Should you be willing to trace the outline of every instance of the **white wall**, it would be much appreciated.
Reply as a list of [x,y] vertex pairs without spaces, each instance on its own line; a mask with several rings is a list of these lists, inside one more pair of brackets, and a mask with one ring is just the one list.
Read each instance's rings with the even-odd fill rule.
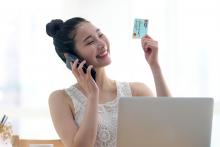
[[[111,45],[111,50],[112,64],[106,68],[109,76],[112,78],[123,81],[140,81],[145,83],[155,92],[154,83],[150,69],[146,62],[138,39],[132,39],[133,22],[135,18],[142,18],[149,19],[149,34],[155,39],[159,41],[159,60],[165,77],[173,96],[206,96],[215,98],[215,107],[213,127],[213,147],[218,147],[220,143],[218,139],[220,132],[220,93],[219,89],[220,85],[220,71],[218,63],[220,63],[219,52],[220,47],[219,42],[220,26],[219,3],[217,0],[116,0],[49,0],[45,1],[41,0],[35,1],[22,0],[18,1],[6,1],[0,5],[0,25],[0,76],[0,115],[5,113],[9,115],[10,120],[14,125],[14,130],[22,136],[52,138],[56,138],[57,135],[52,125],[49,114],[47,100],[51,91],[68,87],[68,86],[76,82],[73,76],[67,69],[64,64],[57,56],[54,49],[51,38],[46,35],[45,30],[45,26],[51,19],[60,18],[65,20],[72,17],[77,16],[85,17],[101,29],[106,34],[110,41]],[[43,130],[39,130],[36,126],[41,126]]]

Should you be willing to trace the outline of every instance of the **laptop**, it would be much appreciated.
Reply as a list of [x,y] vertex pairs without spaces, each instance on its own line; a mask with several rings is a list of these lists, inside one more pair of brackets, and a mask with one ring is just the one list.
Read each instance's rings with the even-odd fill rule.
[[177,98],[161,97],[157,98],[149,97],[121,97],[119,100],[118,116],[117,139],[117,147],[210,147],[211,143],[211,131],[212,127],[213,107],[213,98]]

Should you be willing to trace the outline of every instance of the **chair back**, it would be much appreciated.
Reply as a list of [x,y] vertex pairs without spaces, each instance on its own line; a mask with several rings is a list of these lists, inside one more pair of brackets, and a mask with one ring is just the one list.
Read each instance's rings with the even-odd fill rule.
[[53,146],[54,147],[65,147],[61,141],[60,139],[49,140],[39,139],[19,139],[21,138],[17,135],[13,135],[11,139],[11,141],[12,147],[32,147],[29,145],[33,144],[37,144],[35,145],[39,144],[41,145],[52,144]]

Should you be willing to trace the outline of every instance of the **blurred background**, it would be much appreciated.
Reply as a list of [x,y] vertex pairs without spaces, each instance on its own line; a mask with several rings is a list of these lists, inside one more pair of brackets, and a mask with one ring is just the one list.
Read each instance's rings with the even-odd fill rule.
[[48,106],[48,97],[51,92],[57,89],[62,89],[68,87],[76,82],[75,78],[56,54],[51,37],[47,36],[45,28],[46,24],[53,19],[61,19],[65,20],[77,16],[86,18],[99,28],[109,38],[111,45],[111,50],[112,64],[106,68],[109,77],[121,81],[133,81],[144,82],[155,92],[153,77],[149,67],[145,59],[141,46],[140,39],[132,39],[132,33],[135,18],[149,19],[148,31],[149,35],[159,42],[159,59],[165,78],[173,96],[178,97],[213,97],[215,101],[212,136],[212,147],[220,147],[220,142],[219,138],[220,134],[220,59],[219,57],[220,51],[220,2],[216,0],[110,0],[16,0],[8,0],[6,1],[1,1],[0,8],[0,117],[4,114],[9,116],[8,122],[12,123],[14,133],[26,138],[58,138],[53,126],[50,116]]

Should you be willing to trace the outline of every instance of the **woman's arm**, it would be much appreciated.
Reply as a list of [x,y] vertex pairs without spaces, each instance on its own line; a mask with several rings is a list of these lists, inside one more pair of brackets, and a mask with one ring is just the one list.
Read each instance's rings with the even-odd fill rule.
[[158,96],[171,96],[170,92],[167,86],[162,73],[158,60],[158,42],[152,39],[150,36],[147,35],[143,37],[141,41],[142,45],[145,55],[145,57],[148,63],[149,64],[153,74],[155,84],[157,95]]
[[96,101],[88,101],[82,121],[79,128],[78,126],[77,126],[74,119],[74,112],[73,105],[74,105],[71,100],[68,96],[63,90],[59,90],[52,93],[49,98],[49,106],[52,119],[55,128],[62,141],[66,147],[93,147],[95,143],[96,138],[97,126],[97,108],[98,102]]
[[160,96],[171,96],[171,94],[168,88],[168,86],[167,86],[164,78],[159,64],[157,65],[151,66],[151,69],[153,74],[156,90],[158,98]]
[[96,139],[97,129],[98,108],[98,100],[96,101],[91,101],[91,99],[88,99],[87,104],[85,111],[85,113],[82,122],[81,121],[80,127],[75,137],[74,142],[74,147],[93,147],[95,143]]
[[[88,66],[87,71],[85,74],[82,68],[85,63],[87,62],[85,61],[81,62],[77,68],[78,59],[73,62],[75,63],[71,63],[72,71],[72,72],[76,78],[78,83],[83,90],[84,90],[86,98],[87,98],[84,115],[79,128],[77,126],[74,120],[74,114],[76,113],[71,112],[70,106],[71,102],[69,104],[63,100],[67,97],[64,91],[63,90],[63,94],[60,92],[55,92],[50,95],[49,102],[50,110],[54,125],[61,139],[67,147],[93,147],[95,143],[96,139],[97,130],[98,104],[99,93],[99,89],[96,83],[92,77],[91,74],[92,65]],[[72,109],[73,111],[73,106]]]

